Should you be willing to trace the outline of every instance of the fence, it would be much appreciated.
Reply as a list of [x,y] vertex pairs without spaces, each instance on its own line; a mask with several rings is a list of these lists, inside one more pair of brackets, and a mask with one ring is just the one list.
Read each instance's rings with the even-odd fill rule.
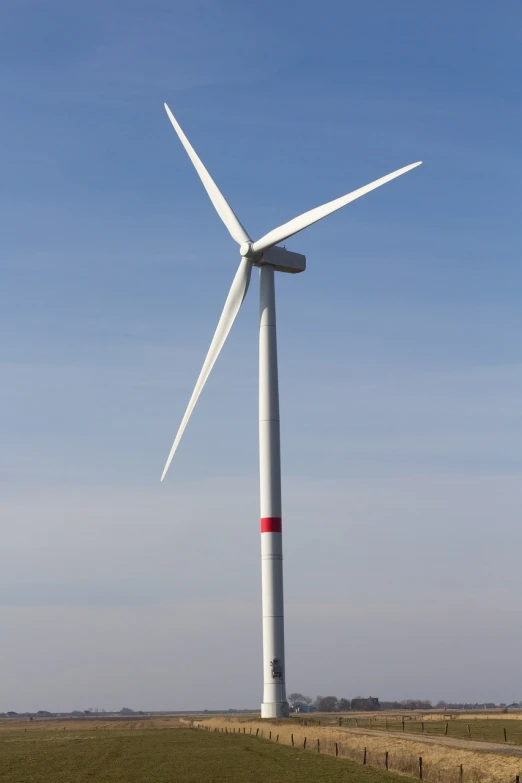
[[476,718],[469,723],[459,720],[453,720],[452,716],[447,719],[424,718],[420,719],[413,715],[384,717],[379,715],[373,716],[337,716],[333,714],[327,717],[293,718],[296,722],[305,727],[322,726],[368,729],[386,731],[399,731],[412,734],[426,734],[461,739],[465,739],[522,745],[522,720],[513,721],[508,727],[501,724],[499,718],[491,722],[487,719]]
[[[201,730],[224,733],[239,737],[245,735],[280,744],[286,744],[296,748],[347,759],[379,769],[398,772],[424,781],[436,783],[479,783],[484,779],[480,769],[471,765],[468,769],[462,763],[455,767],[425,762],[424,757],[402,752],[376,751],[365,746],[361,749],[351,747],[338,740],[334,741],[324,737],[313,737],[313,733],[295,730],[288,734],[288,730],[277,733],[274,728],[254,726],[238,725],[213,726],[192,722],[193,727]],[[520,775],[516,774],[508,779],[504,783],[520,783]]]

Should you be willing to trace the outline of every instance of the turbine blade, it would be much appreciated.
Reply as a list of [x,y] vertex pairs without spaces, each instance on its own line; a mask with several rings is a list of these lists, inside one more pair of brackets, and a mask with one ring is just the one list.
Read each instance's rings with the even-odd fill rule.
[[358,198],[416,167],[422,164],[422,160],[402,168],[350,193],[316,208],[306,212],[290,221],[269,232],[253,244],[253,251],[257,253],[265,250],[288,238],[343,207]]
[[252,262],[244,257],[240,264],[233,281],[221,316],[204,363],[176,436],[160,480],[163,481],[197,401],[234,322],[248,289],[252,267]]
[[249,236],[230,206],[218,188],[191,145],[167,104],[165,102],[164,106],[168,116],[177,134],[196,170],[218,214],[233,238],[240,245],[250,240]]

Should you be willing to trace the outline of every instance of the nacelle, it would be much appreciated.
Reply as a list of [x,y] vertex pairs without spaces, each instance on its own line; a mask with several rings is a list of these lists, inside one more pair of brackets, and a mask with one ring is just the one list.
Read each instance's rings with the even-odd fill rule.
[[274,246],[264,251],[259,260],[255,262],[256,267],[268,264],[274,267],[277,271],[295,274],[305,271],[306,267],[306,258],[304,255],[287,250],[284,247]]

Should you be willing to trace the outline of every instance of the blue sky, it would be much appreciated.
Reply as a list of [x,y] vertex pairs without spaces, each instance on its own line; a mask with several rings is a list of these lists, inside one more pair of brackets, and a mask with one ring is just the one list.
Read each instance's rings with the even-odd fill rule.
[[[257,467],[257,278],[162,486],[158,478],[215,327],[238,261],[237,249],[216,215],[162,109],[165,99],[250,234],[256,237],[296,215],[418,159],[425,164],[288,241],[288,247],[307,254],[307,274],[277,278],[283,451],[288,669],[289,687],[319,694],[517,700],[521,618],[520,526],[522,435],[520,156],[522,15],[520,3],[315,2],[89,2],[5,0],[0,28],[1,169],[0,408],[0,516],[5,541],[0,554],[0,618],[9,636],[12,676],[0,700],[0,709],[136,706],[144,708],[257,705],[260,690],[260,596]],[[95,666],[88,652],[67,656],[79,637],[94,641],[106,654]],[[214,675],[227,669],[231,655],[239,672],[233,683]],[[463,655],[439,656],[442,637]],[[501,644],[506,659],[498,672],[490,662]],[[172,677],[172,666],[186,667],[182,684]],[[386,645],[388,669],[383,673],[378,657]],[[405,643],[415,660],[403,661]]]

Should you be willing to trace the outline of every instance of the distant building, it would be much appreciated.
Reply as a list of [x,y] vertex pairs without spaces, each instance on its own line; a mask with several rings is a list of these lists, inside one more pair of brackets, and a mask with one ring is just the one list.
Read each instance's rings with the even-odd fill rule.
[[352,710],[363,711],[370,711],[379,710],[380,706],[379,699],[375,697],[369,697],[367,698],[358,698],[352,699],[351,706]]

